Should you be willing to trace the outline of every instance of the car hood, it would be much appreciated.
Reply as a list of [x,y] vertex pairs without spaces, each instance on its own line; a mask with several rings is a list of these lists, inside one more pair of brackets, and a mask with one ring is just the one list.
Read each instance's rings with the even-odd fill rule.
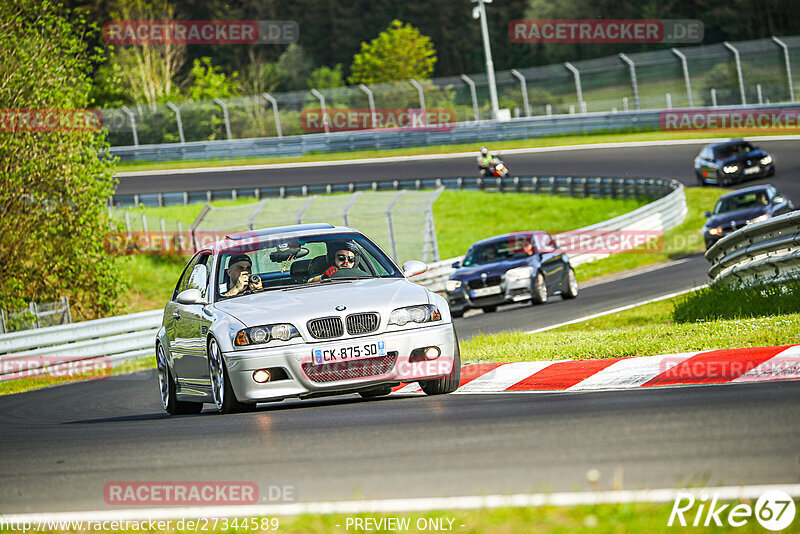
[[722,213],[709,218],[705,225],[706,228],[712,228],[722,226],[727,226],[734,222],[736,223],[737,227],[742,227],[750,220],[762,215],[768,213],[768,206],[763,206],[739,211]]
[[[237,297],[219,302],[213,305],[218,309],[233,316],[247,326],[253,326],[276,323],[288,322],[298,326],[303,325],[310,319],[338,315],[343,317],[352,313],[371,311],[377,311],[385,321],[393,309],[401,307],[429,303],[428,293],[426,289],[405,279],[395,278],[385,278],[315,284],[288,290],[275,290]],[[345,306],[344,310],[336,310],[336,306]]]
[[528,265],[528,260],[524,258],[507,260],[495,263],[463,267],[456,270],[450,277],[451,279],[468,280],[480,277],[484,273],[489,276],[496,275],[501,275],[510,269]]
[[749,152],[732,156],[720,161],[724,165],[730,165],[734,163],[740,163],[744,162],[745,165],[749,159],[751,165],[758,164],[760,159],[767,155],[766,153],[759,149]]

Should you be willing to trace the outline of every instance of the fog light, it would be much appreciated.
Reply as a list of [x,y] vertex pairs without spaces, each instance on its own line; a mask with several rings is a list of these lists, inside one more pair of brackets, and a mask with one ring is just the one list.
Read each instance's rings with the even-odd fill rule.
[[269,381],[271,377],[268,371],[264,369],[260,369],[253,373],[253,380],[258,383],[264,383]]
[[428,360],[432,360],[438,358],[440,355],[440,351],[438,347],[430,347],[425,350],[425,356]]

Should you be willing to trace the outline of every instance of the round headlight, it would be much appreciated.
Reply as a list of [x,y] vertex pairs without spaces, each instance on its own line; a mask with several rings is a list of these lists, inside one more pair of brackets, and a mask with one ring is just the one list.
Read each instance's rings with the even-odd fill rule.
[[456,291],[458,289],[462,286],[462,282],[459,280],[448,280],[445,285],[446,285],[446,290],[450,292]]
[[269,333],[266,328],[260,327],[256,327],[250,330],[250,337],[253,342],[257,344],[264,343],[269,341]]
[[406,325],[409,321],[409,313],[407,309],[396,310],[393,314],[394,318],[394,323],[400,326]]
[[271,328],[271,334],[272,338],[278,339],[284,341],[290,340],[291,334],[291,328],[286,324],[279,324],[281,325],[276,325]]
[[419,323],[425,322],[427,314],[425,309],[418,307],[409,309],[410,320],[414,322]]
[[260,369],[253,373],[253,380],[258,383],[264,383],[270,380],[270,372],[264,369]]
[[425,351],[425,355],[426,359],[431,360],[438,358],[440,355],[440,351],[437,347],[433,346],[435,347],[428,347]]

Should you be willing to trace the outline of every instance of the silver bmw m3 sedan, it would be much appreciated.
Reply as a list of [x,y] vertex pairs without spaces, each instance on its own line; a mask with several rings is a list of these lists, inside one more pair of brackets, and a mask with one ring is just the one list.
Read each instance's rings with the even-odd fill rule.
[[186,266],[165,309],[155,343],[161,400],[168,414],[200,413],[204,403],[213,403],[219,412],[229,413],[253,409],[258,402],[358,392],[363,397],[387,395],[401,382],[418,382],[426,394],[448,394],[458,387],[460,375],[460,352],[446,299],[406,279],[427,269],[425,263],[409,260],[401,269],[371,240],[354,229],[326,224],[308,224],[229,234],[226,239],[202,246]]

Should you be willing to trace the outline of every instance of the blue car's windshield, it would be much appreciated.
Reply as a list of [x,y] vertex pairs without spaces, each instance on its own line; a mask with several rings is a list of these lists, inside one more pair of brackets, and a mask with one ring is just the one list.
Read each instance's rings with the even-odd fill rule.
[[402,278],[403,274],[386,255],[373,243],[362,235],[343,233],[245,243],[221,252],[216,275],[217,298],[223,299],[259,291],[274,289],[286,289],[310,284],[357,278]]
[[527,258],[530,254],[522,246],[513,246],[513,242],[507,239],[504,239],[471,247],[465,257],[463,264],[465,266],[489,264],[512,259]]
[[720,199],[715,206],[713,213],[716,214],[732,212],[766,206],[769,202],[766,191],[756,191]]
[[723,160],[735,155],[750,152],[756,148],[748,142],[741,142],[739,143],[735,143],[719,146],[714,149],[715,160]]

